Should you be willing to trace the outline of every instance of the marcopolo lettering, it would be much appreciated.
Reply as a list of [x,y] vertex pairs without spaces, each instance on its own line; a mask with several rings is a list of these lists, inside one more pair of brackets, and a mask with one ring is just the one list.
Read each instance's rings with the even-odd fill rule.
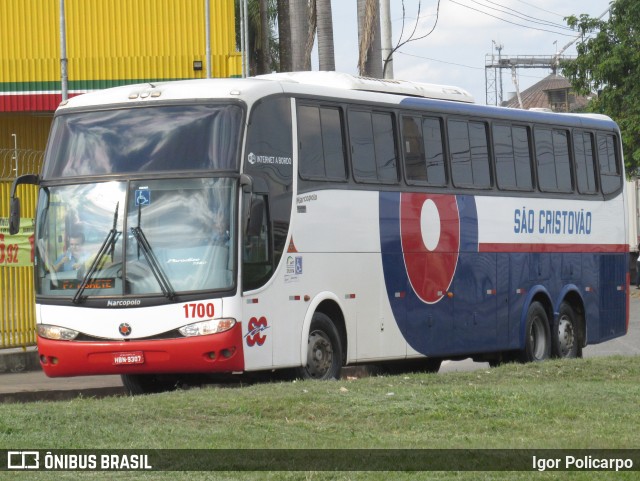
[[107,307],[128,307],[137,306],[141,305],[141,300],[139,299],[130,299],[126,300],[107,300]]

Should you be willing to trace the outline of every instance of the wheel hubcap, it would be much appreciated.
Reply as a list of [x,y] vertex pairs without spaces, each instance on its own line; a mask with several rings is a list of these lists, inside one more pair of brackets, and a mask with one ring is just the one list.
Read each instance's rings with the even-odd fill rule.
[[566,357],[572,352],[575,341],[575,337],[574,332],[573,325],[567,317],[565,315],[559,319],[558,328],[559,354],[560,352],[561,357]]
[[310,377],[319,379],[324,377],[330,370],[333,362],[333,350],[329,339],[324,332],[318,331],[313,331],[309,337],[309,343],[307,369]]

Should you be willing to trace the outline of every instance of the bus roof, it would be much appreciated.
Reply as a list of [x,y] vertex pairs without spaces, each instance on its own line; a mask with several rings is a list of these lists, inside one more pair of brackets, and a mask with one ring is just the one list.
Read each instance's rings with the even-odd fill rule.
[[215,98],[242,98],[248,101],[270,94],[286,91],[291,91],[293,86],[298,86],[294,90],[314,92],[318,93],[319,86],[334,94],[340,91],[344,92],[341,96],[348,96],[347,91],[351,91],[356,98],[358,93],[365,94],[371,92],[395,95],[399,97],[413,97],[446,100],[467,103],[474,103],[473,97],[465,90],[455,87],[397,80],[379,79],[359,77],[337,72],[298,72],[263,75],[247,79],[204,79],[184,80],[126,85],[87,93],[73,97],[59,105],[61,109],[80,107],[99,106],[137,102],[144,102],[155,99],[162,100],[210,99]]
[[458,87],[391,79],[383,79],[364,77],[360,77],[338,72],[320,71],[304,71],[300,72],[277,73],[257,76],[256,78],[318,86],[329,87],[346,90],[365,91],[444,100],[448,100],[469,103],[474,103],[474,99],[470,93]]
[[475,104],[471,95],[464,90],[456,87],[395,80],[358,77],[343,73],[313,71],[309,72],[275,73],[244,79],[233,78],[223,79],[203,79],[183,80],[126,85],[88,93],[76,96],[61,104],[58,111],[74,108],[120,106],[128,104],[139,106],[155,101],[172,101],[176,100],[197,101],[208,99],[240,99],[250,104],[266,96],[280,93],[359,101],[376,101],[455,115],[467,115],[526,122],[534,121],[571,126],[589,126],[608,129],[618,129],[614,122],[607,116],[595,114],[571,114],[525,110]]

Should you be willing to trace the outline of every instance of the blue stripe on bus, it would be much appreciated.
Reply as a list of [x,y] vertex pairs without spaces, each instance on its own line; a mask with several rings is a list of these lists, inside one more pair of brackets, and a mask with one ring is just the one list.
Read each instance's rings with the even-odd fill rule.
[[556,313],[562,300],[568,295],[581,299],[585,309],[587,338],[590,345],[623,335],[626,331],[625,300],[627,257],[625,253],[582,252],[578,253],[540,252],[478,252],[478,221],[475,200],[472,196],[456,196],[460,221],[460,250],[448,295],[444,295],[436,302],[426,303],[416,294],[409,277],[402,245],[401,212],[401,193],[381,192],[379,196],[379,219],[382,263],[387,294],[396,323],[409,346],[418,352],[430,356],[458,355],[519,349],[524,343],[524,314],[535,295],[546,295]]

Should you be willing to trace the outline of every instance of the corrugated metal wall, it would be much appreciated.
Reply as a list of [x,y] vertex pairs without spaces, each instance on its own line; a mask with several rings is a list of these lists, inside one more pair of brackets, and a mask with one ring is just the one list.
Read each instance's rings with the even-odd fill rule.
[[[83,88],[82,82],[95,80],[201,78],[205,77],[205,70],[193,71],[193,60],[205,61],[205,13],[203,0],[67,0],[67,37],[69,64],[69,78],[71,82],[79,82],[76,87]],[[214,77],[228,77],[241,74],[236,69],[236,57],[233,0],[210,0],[211,29],[212,71]],[[95,88],[94,84],[87,84],[88,88]]]
[[[206,56],[205,31],[205,6],[203,0],[65,0],[69,90],[73,92],[97,89],[125,83],[171,79],[204,78],[206,69],[194,70],[193,61],[204,61]],[[53,110],[59,101],[60,81],[60,61],[59,2],[55,0],[1,0],[0,8],[0,111],[33,110]],[[234,0],[210,0],[211,65],[213,77],[241,76],[241,61],[235,45]]]
[[[0,348],[26,347],[36,344],[35,301],[33,275],[33,266],[14,267],[0,264],[0,297],[2,301],[0,305]],[[21,217],[33,218],[35,213],[37,190],[35,186],[19,186],[18,191],[21,201]],[[11,187],[11,183],[0,179],[0,218],[8,218],[9,212],[8,201]],[[0,229],[0,259],[4,259],[7,254],[6,246],[12,243],[11,237],[7,235],[4,224]]]
[[[13,243],[6,229],[6,220],[9,215],[9,198],[12,180],[17,175],[28,173],[38,173],[41,168],[43,152],[51,122],[51,114],[37,116],[29,114],[19,113],[11,115],[0,115],[0,221],[0,296],[0,348],[23,347],[34,345],[36,341],[35,308],[35,300],[33,280],[33,266],[13,267],[6,262],[8,251],[7,247]],[[23,218],[34,218],[37,190],[34,186],[20,186],[18,190],[22,205],[21,214]],[[18,148],[15,149],[14,139],[11,134],[15,134]]]

